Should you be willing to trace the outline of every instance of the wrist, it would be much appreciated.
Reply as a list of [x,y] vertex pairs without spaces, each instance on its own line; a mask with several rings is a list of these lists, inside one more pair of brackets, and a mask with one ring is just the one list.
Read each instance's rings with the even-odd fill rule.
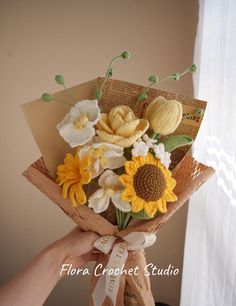
[[42,251],[41,256],[43,256],[45,260],[49,263],[50,267],[50,269],[54,271],[58,276],[60,278],[64,275],[60,275],[60,273],[62,265],[65,261],[67,256],[65,250],[56,242],[48,246]]

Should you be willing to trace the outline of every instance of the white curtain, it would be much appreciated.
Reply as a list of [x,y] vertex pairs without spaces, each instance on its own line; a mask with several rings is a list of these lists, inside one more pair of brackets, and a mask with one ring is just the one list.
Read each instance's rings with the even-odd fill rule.
[[200,6],[198,30],[195,49],[195,62],[198,68],[194,82],[195,92],[195,97],[208,101],[207,111],[194,148],[194,158],[215,168],[217,174],[204,185],[191,199],[189,208],[185,249],[181,299],[181,306],[236,306],[236,300],[236,0],[200,0]]

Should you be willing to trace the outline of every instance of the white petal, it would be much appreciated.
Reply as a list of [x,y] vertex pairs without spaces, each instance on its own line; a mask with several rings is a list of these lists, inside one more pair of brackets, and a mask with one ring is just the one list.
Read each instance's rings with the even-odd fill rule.
[[124,152],[123,150],[119,152],[114,150],[108,149],[109,150],[105,151],[104,156],[108,158],[119,157],[123,156]]
[[145,144],[147,143],[140,141],[142,142],[136,142],[134,143],[134,147],[131,152],[133,156],[146,156],[149,150],[149,147]]
[[101,187],[106,188],[111,186],[115,186],[118,185],[119,181],[118,179],[118,175],[113,172],[114,171],[109,170],[105,170],[99,178],[98,183]]
[[89,197],[88,202],[88,207],[93,209],[95,213],[100,213],[104,211],[108,208],[110,200],[110,198],[109,197],[105,195],[105,193],[104,189],[101,188],[96,191]]
[[110,198],[106,196],[104,196],[104,197],[92,200],[89,201],[89,205],[88,206],[89,208],[93,208],[94,212],[96,213],[100,213],[104,211],[108,208],[110,200]]
[[121,199],[121,195],[122,191],[118,190],[120,191],[116,191],[111,197],[111,199],[116,208],[117,208],[122,211],[125,212],[129,212],[131,209],[131,204],[130,206],[129,202],[124,201]]
[[69,115],[71,114],[67,114],[62,120],[58,125],[57,123],[57,129],[60,130],[62,128],[67,127],[65,126],[69,125],[73,124],[74,120],[75,119],[71,116]]
[[155,145],[153,146],[153,150],[156,156],[156,158],[160,158],[160,160],[165,153],[165,148],[163,144],[161,143],[157,145]]
[[126,162],[126,158],[123,156],[119,157],[111,158],[108,159],[108,164],[107,168],[112,169],[116,169],[124,166],[125,162]]
[[112,144],[105,142],[95,142],[93,145],[94,148],[98,148],[103,147],[103,146],[107,148],[107,152],[114,152],[116,154],[121,155],[119,156],[123,155],[124,151],[123,147],[122,147]]
[[145,142],[157,143],[155,142],[158,141],[150,137],[146,134],[144,134],[143,137],[142,137]]
[[95,134],[95,129],[93,128],[83,127],[85,128],[79,129],[77,128],[72,124],[65,126],[59,130],[59,134],[63,137],[65,141],[69,143],[69,144],[72,148],[80,146],[85,144],[92,139],[92,138]]
[[171,157],[170,159],[171,154],[169,152],[165,152],[165,155],[163,161],[164,166],[168,169],[170,165],[171,161]]
[[101,188],[97,190],[89,197],[88,201],[89,199],[89,201],[92,200],[99,198],[104,197],[105,193],[104,189],[103,188]]
[[117,174],[112,171],[111,170],[112,174],[109,175],[105,178],[105,182],[106,186],[110,186],[119,187],[121,183],[119,181],[119,176]]
[[73,117],[74,119],[78,118],[81,114],[78,108],[76,108],[76,105],[81,102],[77,102],[77,104],[76,104],[70,109],[69,113],[70,117]]
[[91,173],[93,178],[98,177],[104,170],[101,166],[99,160],[100,159],[97,159],[93,158],[92,160],[92,164]]
[[98,106],[98,101],[96,100],[83,100],[78,102],[77,102],[75,106],[74,107],[80,114],[82,113],[86,113],[90,122],[94,125],[97,123],[100,117],[100,109]]
[[92,147],[93,146],[86,144],[88,145],[83,146],[79,151],[78,155],[80,159],[82,158],[89,153],[89,151]]

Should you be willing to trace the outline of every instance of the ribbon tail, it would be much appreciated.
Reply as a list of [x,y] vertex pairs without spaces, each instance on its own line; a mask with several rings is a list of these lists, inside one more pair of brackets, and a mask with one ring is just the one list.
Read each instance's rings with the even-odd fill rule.
[[93,292],[92,295],[93,302],[93,306],[101,306],[103,303],[106,297],[106,293],[105,293],[104,289],[106,278],[106,277],[104,274],[100,276],[97,282]]
[[125,263],[128,256],[128,254],[127,247],[125,243],[119,243],[114,246],[114,247],[111,254],[107,267],[110,271],[115,271],[111,274],[107,274],[106,276],[106,280],[105,291],[107,295],[111,300],[114,306],[115,304],[116,306],[116,300],[120,282],[121,272],[122,268],[123,268]]

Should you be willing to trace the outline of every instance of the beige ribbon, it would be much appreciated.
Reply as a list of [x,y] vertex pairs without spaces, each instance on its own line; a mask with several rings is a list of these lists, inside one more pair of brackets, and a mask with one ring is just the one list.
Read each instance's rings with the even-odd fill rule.
[[107,295],[115,306],[116,302],[116,299],[119,287],[119,284],[121,273],[118,272],[121,271],[125,264],[126,260],[128,256],[128,251],[137,250],[141,250],[154,244],[156,240],[156,236],[154,233],[138,232],[133,232],[123,237],[122,236],[123,241],[114,245],[115,240],[119,237],[109,236],[103,236],[96,240],[94,244],[94,247],[105,254],[107,254],[112,250],[109,260],[105,268],[110,273],[101,274],[94,289],[92,296],[94,306],[101,306]]

